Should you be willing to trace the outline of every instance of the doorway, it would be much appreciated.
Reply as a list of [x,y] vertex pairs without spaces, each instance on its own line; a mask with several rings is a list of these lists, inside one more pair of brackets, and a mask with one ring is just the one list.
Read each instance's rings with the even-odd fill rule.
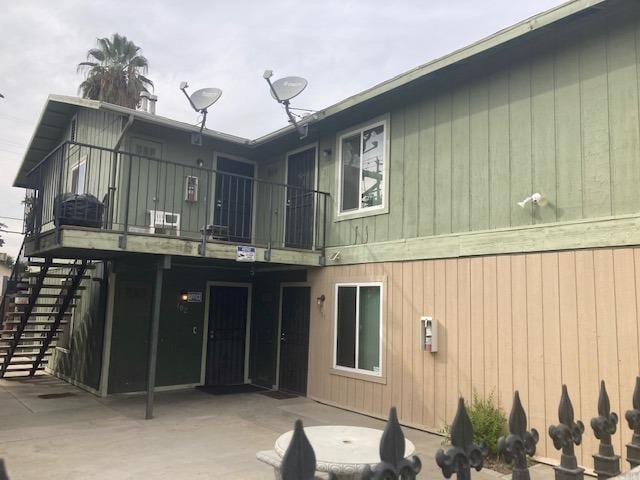
[[214,197],[214,226],[219,237],[227,241],[245,243],[251,243],[252,237],[255,165],[249,161],[223,156],[216,156],[215,190]]
[[315,145],[287,154],[287,184],[293,187],[287,189],[286,200],[285,247],[304,249],[311,249],[314,245],[315,210],[316,166],[317,146]]
[[297,394],[306,397],[307,387],[309,336],[310,302],[310,287],[302,285],[283,285],[281,291],[281,304],[278,377],[278,388],[283,391]]
[[248,338],[250,312],[251,284],[209,283],[207,295],[207,328],[204,384],[209,386],[220,385],[235,385],[247,383],[247,366],[249,347],[249,336]]

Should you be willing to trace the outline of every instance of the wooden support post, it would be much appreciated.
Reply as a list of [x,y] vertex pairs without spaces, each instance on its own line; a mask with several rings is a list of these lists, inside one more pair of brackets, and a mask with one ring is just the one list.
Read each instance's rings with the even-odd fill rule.
[[159,327],[162,292],[163,276],[164,270],[170,268],[171,256],[162,256],[156,268],[155,284],[153,296],[152,313],[149,335],[149,350],[146,397],[146,408],[145,419],[153,419],[154,397],[154,391],[156,378],[157,356],[159,331]]

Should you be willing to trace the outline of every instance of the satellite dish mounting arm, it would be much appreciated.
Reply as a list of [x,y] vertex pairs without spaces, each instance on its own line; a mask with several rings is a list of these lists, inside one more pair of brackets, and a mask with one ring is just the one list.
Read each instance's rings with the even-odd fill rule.
[[306,138],[308,131],[308,125],[300,126],[291,112],[289,107],[290,103],[289,100],[281,100],[273,86],[273,85],[270,79],[273,74],[272,70],[266,70],[263,75],[263,77],[267,82],[269,86],[270,90],[276,101],[284,106],[287,115],[291,124],[293,124],[301,139]]
[[202,133],[203,130],[206,123],[206,120],[208,111],[206,108],[200,111],[203,115],[203,116],[200,129],[200,133]]
[[180,89],[188,100],[190,104],[194,110],[198,111],[197,107],[196,107],[188,94],[187,95],[186,88],[188,88],[188,83],[186,82],[181,82],[180,87]]

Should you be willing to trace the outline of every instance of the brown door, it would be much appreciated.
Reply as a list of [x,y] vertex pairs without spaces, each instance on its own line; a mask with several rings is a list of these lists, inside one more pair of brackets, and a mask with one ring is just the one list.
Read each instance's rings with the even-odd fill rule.
[[286,209],[285,245],[292,248],[311,249],[313,244],[315,205],[315,166],[316,148],[311,148],[288,156],[287,173],[287,184],[293,187],[287,188]]
[[309,336],[310,296],[310,287],[283,287],[282,294],[282,312],[280,346],[280,374],[279,389],[301,395],[306,396],[307,386]]
[[248,298],[248,288],[244,286],[211,286],[209,301],[209,319],[207,352],[206,385],[232,385],[244,383],[246,329]]

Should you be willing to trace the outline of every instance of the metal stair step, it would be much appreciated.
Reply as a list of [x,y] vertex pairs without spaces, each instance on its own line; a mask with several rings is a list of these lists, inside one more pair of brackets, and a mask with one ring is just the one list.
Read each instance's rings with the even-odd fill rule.
[[[43,276],[46,278],[61,278],[65,279],[71,277],[76,277],[76,275],[74,274],[68,274],[48,273],[48,271],[45,275],[41,275],[41,272],[27,272],[27,276],[33,278],[41,276]],[[88,275],[83,275],[79,278],[85,279],[89,279],[91,277]]]
[[[22,346],[19,345],[14,348],[14,355],[21,356],[27,356],[31,355],[31,352],[39,352],[42,345]],[[0,357],[3,357],[5,355],[5,351],[11,348],[7,345],[5,349],[0,347]],[[50,347],[51,349],[55,348],[55,345]],[[48,356],[51,353],[47,353]]]
[[12,366],[13,365],[33,365],[33,364],[35,361],[35,359],[31,360],[14,360],[12,359],[8,365],[8,367]]
[[[39,321],[28,321],[26,325],[26,326],[39,325],[54,325],[55,322]],[[22,321],[7,321],[6,320],[5,325],[20,325]],[[69,323],[69,321],[62,321],[58,323],[60,324],[58,325],[64,325]]]
[[[31,312],[28,317],[44,317],[55,316],[59,314],[58,312]],[[24,312],[6,312],[6,315],[13,316],[24,316]],[[69,316],[72,314],[70,313],[62,313],[63,316]]]
[[[39,351],[43,344],[25,345],[18,344],[14,349],[15,355],[21,354],[28,355],[28,352],[33,351]],[[11,347],[7,345],[5,346],[0,346],[0,357],[6,355],[3,353]],[[56,346],[53,342],[56,340],[52,340],[52,342],[46,350],[52,349],[56,347]],[[19,352],[26,352],[24,353],[17,353]]]
[[[39,357],[39,352],[37,351],[32,353],[20,353],[16,352],[13,356],[11,360],[8,365],[25,364],[34,363],[35,358],[31,359],[31,358],[24,359],[24,357]],[[52,352],[45,352],[42,356],[43,361],[47,359],[52,356]],[[0,356],[0,367],[3,363],[2,364],[2,360],[4,360],[4,356]],[[21,360],[13,360],[14,358],[19,359]]]
[[[32,334],[36,333],[47,334],[51,332],[50,330],[42,329],[34,330],[30,330],[26,329],[22,332]],[[0,330],[0,334],[13,334],[17,332],[17,330],[13,329],[11,330]],[[56,333],[62,333],[64,330],[61,329],[56,331]]]
[[[59,298],[60,296],[60,294],[46,294],[40,293],[39,295],[38,293],[38,298]],[[73,298],[76,299],[80,299],[81,297],[81,295],[74,295]]]
[[[61,284],[43,284],[40,288],[47,289],[54,289],[67,290],[70,286],[71,285]],[[75,289],[80,290],[84,290],[87,288],[82,286],[79,286]],[[36,285],[31,283],[30,288],[36,287]]]
[[[32,368],[30,367],[10,368],[10,364],[5,373],[18,372],[28,372],[32,370]],[[44,366],[39,366],[35,369],[36,371],[43,370],[46,368]]]
[[[67,263],[57,262],[53,262],[49,264],[49,268],[81,268],[82,264]],[[46,265],[46,262],[33,261],[28,262],[28,266],[38,267],[42,267]],[[85,267],[87,269],[96,269],[95,265],[91,264],[87,264]]]
[[[59,303],[40,303],[36,302],[36,303],[32,305],[35,307],[56,307],[60,305]],[[74,303],[70,303],[68,306],[68,308],[74,308],[78,305]]]

